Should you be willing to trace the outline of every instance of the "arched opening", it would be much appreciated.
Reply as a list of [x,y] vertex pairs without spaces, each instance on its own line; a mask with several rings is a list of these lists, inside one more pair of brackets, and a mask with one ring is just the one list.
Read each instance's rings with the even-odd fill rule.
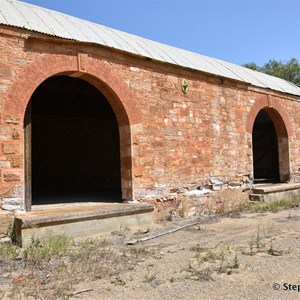
[[273,183],[280,182],[280,173],[279,150],[279,141],[275,125],[273,122],[272,117],[265,109],[261,109],[256,118],[254,123],[252,135],[253,155],[253,160],[254,182],[257,183]]
[[109,103],[102,93],[91,84],[83,80],[66,76],[55,76],[47,79],[35,90],[28,105],[25,118],[26,170],[26,198],[31,198],[32,205],[73,202],[112,202],[121,201],[121,176],[119,127],[114,113]]

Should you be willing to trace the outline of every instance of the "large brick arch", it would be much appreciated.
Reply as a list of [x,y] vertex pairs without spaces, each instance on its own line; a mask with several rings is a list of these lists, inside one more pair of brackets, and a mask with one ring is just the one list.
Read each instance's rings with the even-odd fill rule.
[[[132,132],[134,125],[139,124],[141,115],[138,107],[135,103],[132,94],[125,81],[113,71],[109,63],[104,62],[86,55],[86,59],[83,72],[80,66],[80,60],[79,55],[46,54],[41,57],[28,64],[28,66],[16,75],[15,80],[9,89],[5,99],[2,117],[2,121],[7,118],[19,119],[21,122],[25,120],[26,110],[32,95],[38,86],[49,77],[63,75],[78,77],[88,82],[97,88],[104,95],[114,111],[119,127],[120,136],[121,172],[121,177],[122,197],[129,200],[134,198],[132,168]],[[31,205],[27,203],[27,207]],[[26,173],[25,178],[26,182]]]
[[254,123],[259,111],[263,109],[267,111],[271,118],[274,123],[278,136],[285,136],[287,137],[292,135],[292,128],[290,125],[289,119],[287,115],[281,105],[274,99],[270,100],[266,94],[257,99],[252,107],[247,119],[246,128],[247,133],[252,134]]
[[287,115],[281,105],[279,104],[277,99],[270,99],[268,95],[264,95],[257,99],[254,104],[251,110],[247,120],[246,129],[247,133],[252,135],[254,123],[258,113],[262,110],[266,111],[273,122],[277,134],[278,144],[279,165],[280,181],[285,182],[290,180],[290,172],[289,149],[289,138],[292,134],[292,128],[290,125],[289,119]]
[[16,78],[9,90],[4,105],[4,115],[11,114],[17,116],[24,117],[27,106],[32,94],[35,90],[43,81],[52,76],[63,74],[68,75],[76,74],[75,76],[85,80],[99,89],[107,99],[114,111],[120,127],[128,125],[130,126],[141,122],[139,119],[141,115],[138,108],[134,102],[131,93],[124,80],[123,80],[112,71],[109,64],[93,58],[89,57],[88,62],[87,72],[78,72],[78,57],[74,56],[57,54],[47,54],[31,63],[19,74],[17,74]]

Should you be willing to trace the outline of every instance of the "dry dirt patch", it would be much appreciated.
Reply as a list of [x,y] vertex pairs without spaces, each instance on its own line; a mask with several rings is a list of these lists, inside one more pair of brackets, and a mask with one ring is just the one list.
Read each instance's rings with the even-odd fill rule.
[[[1,280],[0,293],[1,299],[67,299],[237,299],[300,299],[300,293],[291,286],[300,284],[300,275],[299,271],[300,255],[300,212],[298,208],[276,212],[242,214],[235,218],[225,217],[200,217],[199,223],[170,234],[133,245],[126,245],[126,241],[159,233],[199,221],[196,217],[157,224],[150,233],[135,235],[131,232],[114,233],[109,238],[77,244],[69,244],[63,254],[53,255],[49,258],[38,261],[23,260],[18,256],[10,260],[1,258]],[[280,287],[279,291],[272,289],[273,283],[278,283]]]

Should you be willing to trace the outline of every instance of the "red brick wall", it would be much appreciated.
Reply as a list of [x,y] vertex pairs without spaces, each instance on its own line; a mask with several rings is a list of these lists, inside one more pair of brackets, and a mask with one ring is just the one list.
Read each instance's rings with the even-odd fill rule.
[[[101,47],[84,45],[73,42],[43,41],[38,38],[43,35],[10,28],[0,27],[0,108],[1,112],[0,141],[0,176],[1,180],[0,193],[1,202],[4,209],[22,208],[24,201],[24,145],[23,122],[26,108],[32,94],[39,84],[49,77],[58,74],[77,76],[95,85],[111,104],[119,124],[121,149],[121,170],[123,199],[136,199],[165,194],[184,187],[214,186],[214,187],[247,184],[252,177],[252,127],[256,116],[260,109],[267,108],[271,115],[282,144],[285,157],[282,164],[286,178],[300,176],[300,107],[299,98],[253,87],[243,84],[170,65],[151,61]],[[189,86],[188,91],[185,95],[181,90],[182,79],[187,79]]]

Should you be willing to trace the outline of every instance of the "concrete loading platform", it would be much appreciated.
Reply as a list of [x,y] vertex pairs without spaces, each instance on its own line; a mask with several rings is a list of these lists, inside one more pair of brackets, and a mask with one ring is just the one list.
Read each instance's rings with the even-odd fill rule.
[[260,184],[254,185],[253,189],[252,187],[252,192],[249,197],[251,201],[269,202],[273,201],[277,201],[285,199],[291,199],[295,198],[300,197],[300,183],[278,183],[274,184]]
[[136,203],[132,204],[124,203],[83,203],[81,204],[75,204],[53,206],[51,205],[37,207],[33,207],[33,211],[16,215],[15,220],[15,225],[16,239],[19,244],[23,246],[28,246],[33,237],[40,240],[44,240],[50,237],[60,235],[65,235],[74,238],[86,238],[94,236],[100,236],[113,231],[118,231],[126,229],[139,230],[149,229],[153,223],[153,214],[154,206],[150,204],[144,204]]

